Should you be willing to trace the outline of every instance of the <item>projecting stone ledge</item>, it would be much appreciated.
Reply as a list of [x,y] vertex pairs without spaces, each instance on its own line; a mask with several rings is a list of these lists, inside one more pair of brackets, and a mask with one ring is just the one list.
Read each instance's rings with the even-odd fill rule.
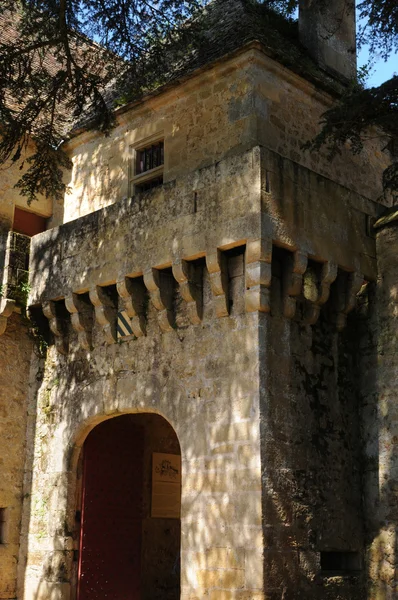
[[[113,344],[127,337],[138,338],[146,335],[149,305],[155,309],[160,332],[165,333],[178,329],[177,308],[184,305],[191,326],[200,325],[208,310],[204,305],[204,280],[208,281],[214,313],[217,318],[229,318],[231,310],[231,299],[232,285],[234,256],[241,255],[241,273],[244,283],[239,293],[245,295],[242,303],[235,299],[246,313],[259,312],[280,315],[289,320],[298,319],[305,325],[315,325],[324,306],[328,305],[328,316],[339,331],[343,329],[348,313],[355,307],[356,297],[364,282],[362,274],[355,271],[347,272],[331,260],[313,261],[304,250],[288,250],[275,247],[270,240],[250,239],[244,242],[237,240],[231,249],[216,248],[201,256],[197,253],[190,257],[178,258],[170,265],[149,267],[140,265],[134,266],[134,275],[124,275],[119,281],[120,273],[105,284],[91,285],[87,292],[83,292],[69,289],[63,298],[51,299],[41,303],[42,313],[47,318],[58,352],[68,354],[69,336],[73,331],[77,332],[78,345],[87,350],[92,349],[93,328],[102,329],[106,344]],[[271,295],[280,296],[280,302],[272,306]],[[334,290],[331,298],[331,286]]]
[[15,308],[16,304],[15,300],[10,299],[6,298],[0,298],[0,335],[4,334],[7,324],[8,319],[11,315]]

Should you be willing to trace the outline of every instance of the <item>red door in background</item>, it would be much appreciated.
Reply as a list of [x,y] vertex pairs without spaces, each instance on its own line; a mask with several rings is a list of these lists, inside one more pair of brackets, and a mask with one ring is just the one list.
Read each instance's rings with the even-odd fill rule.
[[142,517],[143,460],[144,440],[143,429],[133,423],[134,416],[126,415],[105,421],[92,430],[85,441],[83,451],[84,462],[78,588],[78,600],[140,600]]

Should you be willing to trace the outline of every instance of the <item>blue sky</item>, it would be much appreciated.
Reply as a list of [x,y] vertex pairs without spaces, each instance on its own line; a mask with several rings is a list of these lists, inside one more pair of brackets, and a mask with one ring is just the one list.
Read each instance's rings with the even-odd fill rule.
[[[389,79],[396,73],[398,73],[398,53],[392,53],[386,62],[381,57],[373,56],[372,59],[372,67],[369,73],[369,76],[366,82],[366,87],[373,87],[378,86],[385,81]],[[358,51],[357,62],[358,67],[368,64],[370,59],[369,54],[369,46],[364,46]],[[357,20],[357,30],[366,24],[365,20],[359,18],[358,9],[357,10],[356,18]],[[356,4],[358,4],[358,0],[357,0]]]
[[[370,70],[369,75],[366,81],[366,87],[373,87],[378,86],[385,81],[391,78],[395,73],[398,74],[398,53],[392,53],[386,62],[382,58],[372,57],[372,67]],[[363,66],[369,63],[369,46],[364,46],[358,51],[357,60],[357,64],[358,68]],[[357,10],[357,27],[365,22],[359,19]],[[291,15],[298,20],[298,8],[293,15]],[[357,0],[356,4],[358,4],[358,0]]]
[[[394,73],[398,73],[398,54],[392,54],[386,63],[383,59],[374,59],[374,65],[370,72],[370,75],[366,83],[368,87],[372,87],[377,86],[393,76]],[[366,64],[369,60],[369,52],[367,47],[362,48],[358,54],[358,67]]]

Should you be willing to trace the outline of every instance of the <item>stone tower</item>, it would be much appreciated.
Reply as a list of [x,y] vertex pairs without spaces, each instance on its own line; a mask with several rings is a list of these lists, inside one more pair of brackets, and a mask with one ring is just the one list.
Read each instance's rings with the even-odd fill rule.
[[395,591],[394,430],[393,394],[394,368],[394,220],[378,222],[377,244],[372,225],[387,207],[378,185],[386,159],[374,141],[362,157],[345,151],[330,164],[326,152],[304,154],[300,144],[316,133],[320,116],[331,104],[353,66],[344,54],[352,49],[350,33],[333,40],[333,52],[320,52],[302,32],[302,41],[319,65],[304,51],[294,29],[282,30],[265,9],[233,1],[215,5],[214,26],[206,52],[193,58],[182,75],[153,94],[116,110],[117,125],[108,139],[81,126],[64,145],[73,162],[69,195],[54,207],[46,229],[30,240],[28,313],[35,324],[33,341],[10,298],[2,300],[3,333],[0,350],[5,365],[0,415],[8,436],[2,444],[6,476],[0,487],[1,516],[0,597],[27,600],[80,600],[109,597],[118,600],[184,600],[393,599]]

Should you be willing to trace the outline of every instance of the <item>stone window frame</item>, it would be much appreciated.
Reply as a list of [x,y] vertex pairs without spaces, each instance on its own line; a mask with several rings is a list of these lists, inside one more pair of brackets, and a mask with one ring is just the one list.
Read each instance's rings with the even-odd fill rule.
[[[164,132],[162,131],[148,137],[140,139],[129,147],[129,197],[140,191],[138,187],[142,184],[148,183],[161,177],[163,182],[164,167],[165,161],[165,143]],[[137,173],[137,156],[138,152],[152,145],[159,144],[158,143],[163,142],[163,164],[159,166],[143,172],[144,173]]]

